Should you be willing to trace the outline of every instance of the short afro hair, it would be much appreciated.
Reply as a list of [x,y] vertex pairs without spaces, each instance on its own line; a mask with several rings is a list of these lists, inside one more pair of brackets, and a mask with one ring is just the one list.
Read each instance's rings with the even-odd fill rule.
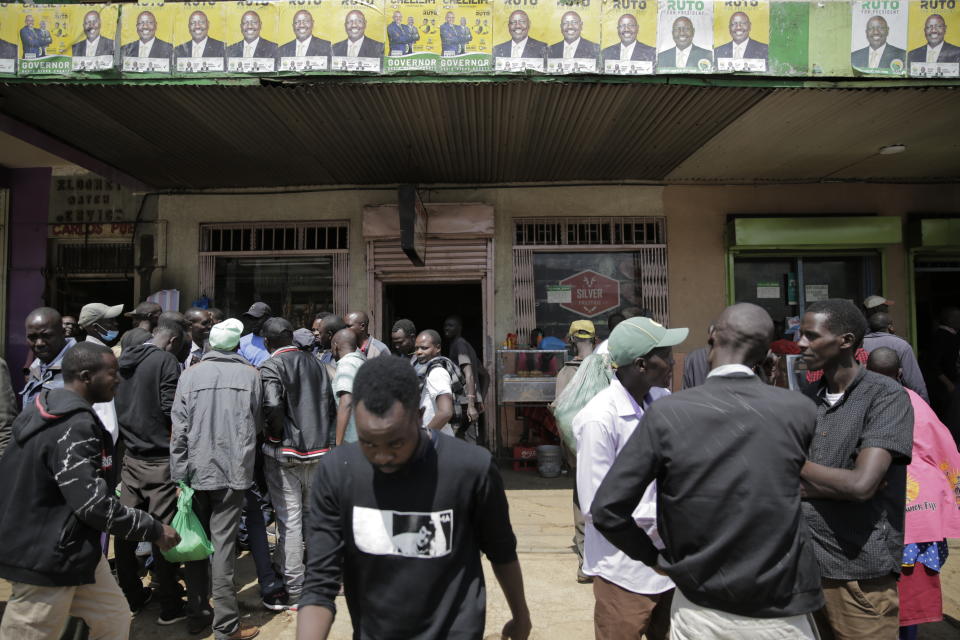
[[63,381],[68,383],[78,379],[82,371],[86,370],[96,374],[107,365],[103,356],[108,355],[114,358],[112,350],[104,346],[90,342],[81,342],[69,349],[63,359],[61,366]]
[[383,417],[398,401],[406,411],[418,411],[420,398],[419,380],[417,374],[406,358],[386,357],[378,357],[369,360],[360,367],[353,382],[352,401],[354,407],[362,403],[366,410],[377,416]]
[[867,322],[865,317],[855,305],[849,300],[835,298],[812,303],[806,307],[806,313],[821,314],[826,316],[826,325],[829,330],[836,335],[851,333],[854,337],[854,348],[858,348],[862,343],[863,338],[867,331]]
[[392,328],[391,333],[399,331],[403,331],[405,336],[411,336],[415,337],[417,333],[415,325],[412,320],[404,318],[405,319],[400,319],[395,322]]

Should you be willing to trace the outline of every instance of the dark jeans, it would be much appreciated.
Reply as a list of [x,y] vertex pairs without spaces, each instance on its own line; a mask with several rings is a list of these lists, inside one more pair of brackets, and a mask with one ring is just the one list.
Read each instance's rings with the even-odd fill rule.
[[[145,510],[165,524],[170,523],[176,511],[176,486],[170,479],[169,458],[139,459],[129,454],[124,457],[121,478],[120,502],[126,506]],[[115,563],[118,582],[131,608],[137,608],[142,605],[143,585],[139,576],[139,564],[136,554],[137,542],[115,538]],[[164,559],[157,546],[152,545],[158,581],[158,596],[162,614],[173,614],[182,606],[182,590],[177,582],[176,567]]]
[[284,590],[284,584],[283,577],[277,572],[273,566],[267,537],[265,519],[261,507],[258,492],[253,489],[248,489],[245,494],[245,504],[244,517],[246,525],[247,539],[256,568],[261,597],[266,598]]

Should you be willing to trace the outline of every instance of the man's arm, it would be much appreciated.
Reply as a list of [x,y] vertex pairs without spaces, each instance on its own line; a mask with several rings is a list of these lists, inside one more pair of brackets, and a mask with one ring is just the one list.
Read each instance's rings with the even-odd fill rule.
[[310,495],[305,524],[306,546],[311,550],[307,557],[303,590],[299,603],[297,622],[297,640],[326,640],[336,614],[335,598],[339,589],[344,547],[339,496],[335,486],[335,478],[331,478],[331,473],[336,473],[345,468],[320,462],[313,490]]
[[285,409],[283,396],[284,392],[283,386],[277,371],[271,366],[264,365],[260,371],[260,377],[262,388],[262,417],[266,435],[274,439],[283,437]]
[[18,414],[18,405],[16,396],[13,390],[10,376],[7,364],[3,359],[0,359],[0,455],[2,455],[11,438],[13,421]]
[[511,562],[500,564],[491,563],[492,568],[509,606],[512,618],[504,626],[500,636],[514,640],[526,640],[530,633],[532,626],[525,597],[521,568],[518,559]]
[[[632,558],[653,567],[657,565],[659,553],[648,534],[636,525],[633,514],[649,484],[656,479],[659,468],[659,445],[653,436],[656,415],[654,406],[645,416],[643,421],[634,431],[601,482],[593,498],[590,513],[594,527],[615,546]],[[581,473],[578,467],[578,480]]]
[[472,363],[468,362],[459,364],[464,375],[465,381],[465,388],[467,399],[467,414],[470,422],[474,422],[479,418],[479,413],[476,406],[477,394],[477,389],[476,378],[474,374]]
[[449,423],[452,418],[454,413],[453,408],[453,398],[452,394],[444,394],[436,396],[436,412],[432,420],[426,426],[427,429],[439,430]]
[[813,499],[827,499],[863,502],[871,499],[880,488],[892,460],[891,453],[884,449],[873,447],[862,450],[858,455],[853,470],[834,468],[807,461],[801,471],[801,493],[804,498]]
[[901,358],[901,365],[904,385],[912,390],[922,397],[925,402],[929,403],[929,397],[927,388],[922,374],[915,356],[911,348],[907,345]]
[[190,417],[182,387],[178,383],[171,412],[171,433],[170,456],[171,480],[176,483],[181,482],[189,482],[188,473],[188,434]]
[[352,393],[343,392],[339,394],[339,403],[336,414],[336,445],[338,446],[342,444],[345,433],[352,411]]
[[160,377],[159,395],[160,399],[160,410],[168,419],[170,418],[175,397],[178,382],[181,371],[180,366],[175,358],[165,357],[162,363]]

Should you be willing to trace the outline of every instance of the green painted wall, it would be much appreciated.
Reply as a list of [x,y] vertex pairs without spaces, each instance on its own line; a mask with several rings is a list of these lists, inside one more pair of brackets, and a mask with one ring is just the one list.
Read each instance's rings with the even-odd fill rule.
[[810,11],[810,2],[773,2],[770,9],[770,27],[769,60],[771,73],[784,76],[807,75],[809,70],[809,43],[808,38]]

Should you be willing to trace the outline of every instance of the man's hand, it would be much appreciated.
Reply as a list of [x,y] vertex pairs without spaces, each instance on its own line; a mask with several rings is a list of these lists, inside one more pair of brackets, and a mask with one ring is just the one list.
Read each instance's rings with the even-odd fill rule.
[[467,404],[467,416],[470,423],[476,423],[479,417],[479,412],[476,407],[475,403],[471,402]]
[[520,618],[515,618],[508,621],[503,628],[501,635],[504,640],[526,640],[531,632],[532,624],[528,615]]
[[178,545],[181,539],[177,531],[168,525],[164,524],[163,526],[163,532],[160,538],[155,542],[161,551],[167,551]]

